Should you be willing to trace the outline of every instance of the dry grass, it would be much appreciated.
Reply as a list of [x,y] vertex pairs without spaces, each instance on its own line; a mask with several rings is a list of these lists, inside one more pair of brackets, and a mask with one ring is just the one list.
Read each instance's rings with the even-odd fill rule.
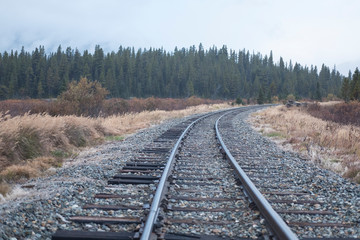
[[168,119],[179,118],[193,114],[208,112],[230,107],[228,104],[217,104],[213,105],[201,105],[187,108],[183,110],[169,111],[160,110],[109,116],[95,118],[71,116],[59,116],[55,117],[45,114],[36,114],[11,117],[10,115],[0,115],[0,193],[3,194],[9,190],[8,183],[18,182],[22,180],[43,175],[48,168],[53,167],[58,167],[62,165],[62,160],[83,147],[96,145],[103,142],[111,136],[122,136],[133,133],[139,130],[161,122]]
[[[164,110],[168,111],[184,109],[188,107],[206,104],[215,104],[224,103],[224,100],[215,100],[198,98],[193,96],[185,99],[161,98],[156,98],[152,97],[146,98],[134,98],[130,99],[112,98],[103,101],[103,104],[98,106],[101,116],[108,116],[128,113],[131,112],[136,113],[144,111]],[[79,115],[85,116],[94,115],[90,112],[94,112],[94,109],[85,108],[89,105],[87,103],[84,110],[80,111],[77,101],[70,102],[53,99],[44,100],[38,99],[31,99],[19,100],[12,99],[0,101],[0,112],[5,112],[14,117],[14,116],[23,115],[27,113],[36,114],[43,113],[47,113],[52,116],[63,116],[77,113]],[[93,99],[89,99],[92,101],[99,102],[99,100]]]
[[105,118],[101,118],[101,125],[104,129],[105,134],[112,135],[122,135],[132,133],[136,131],[150,126],[156,124],[158,124],[168,119],[180,118],[194,114],[199,113],[203,113],[217,110],[230,107],[228,104],[215,104],[213,105],[201,105],[187,108],[182,110],[170,111],[157,110],[153,111],[146,111],[138,113],[130,113],[122,115],[118,115],[110,116]]
[[309,158],[313,161],[328,169],[335,171],[360,183],[360,128],[350,125],[343,125],[336,123],[322,120],[309,115],[303,108],[287,108],[283,106],[270,108],[255,114],[251,120],[256,128],[260,131],[266,134],[270,132],[277,132],[272,135],[280,135],[284,137],[280,142],[283,146],[287,145],[291,145],[292,149],[301,153]]
[[34,159],[28,160],[21,164],[14,165],[10,165],[0,172],[0,180],[6,183],[17,183],[27,179],[39,176],[44,175],[47,170],[52,167],[60,167],[62,160],[57,158],[51,157],[39,157]]
[[3,195],[4,196],[10,191],[10,187],[9,184],[5,183],[1,183],[0,186],[0,203],[3,199]]
[[0,173],[3,180],[4,180],[11,183],[17,181],[24,179],[27,179],[38,176],[36,169],[34,169],[34,167],[30,165],[13,165],[8,167]]
[[28,159],[32,159],[37,157],[50,155],[51,152],[60,149],[70,152],[78,147],[90,145],[102,140],[103,134],[101,131],[101,120],[82,117],[68,116],[58,117],[54,117],[44,114],[38,114],[30,115],[26,114],[23,116],[17,116],[12,118],[8,116],[2,116],[0,119],[0,154],[1,158],[0,165],[0,169],[7,166],[22,163]]

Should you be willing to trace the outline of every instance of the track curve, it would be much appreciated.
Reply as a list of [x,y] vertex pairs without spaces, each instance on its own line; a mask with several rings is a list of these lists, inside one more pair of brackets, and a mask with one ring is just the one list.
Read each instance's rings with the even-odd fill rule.
[[[328,218],[332,213],[326,209],[315,209],[322,203],[311,197],[304,199],[300,197],[310,192],[304,185],[294,184],[292,189],[303,189],[299,192],[288,191],[287,184],[292,181],[289,177],[282,181],[281,176],[285,178],[286,172],[284,167],[286,159],[281,159],[280,154],[276,158],[262,159],[267,150],[256,145],[247,132],[242,131],[243,115],[267,106],[251,106],[192,117],[168,130],[136,154],[134,158],[127,162],[108,181],[107,191],[96,193],[93,199],[86,199],[82,209],[74,211],[79,214],[69,218],[69,230],[62,229],[53,235],[53,240],[66,239],[111,239],[168,239],[172,240],[189,239],[295,239],[321,236],[308,234],[309,227],[336,227],[353,229],[353,223],[333,221],[337,218]],[[297,222],[292,219],[294,214],[325,216],[322,223],[316,222]],[[86,223],[97,224],[96,229],[105,229],[105,232],[88,232]],[[291,199],[283,199],[284,195],[288,195]],[[304,209],[299,207],[305,205]]]

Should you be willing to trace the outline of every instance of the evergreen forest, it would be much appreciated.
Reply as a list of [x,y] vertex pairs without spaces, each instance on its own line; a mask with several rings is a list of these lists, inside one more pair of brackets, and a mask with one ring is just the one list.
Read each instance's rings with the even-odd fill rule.
[[198,47],[194,46],[179,49],[175,48],[173,52],[168,52],[161,48],[137,49],[120,46],[118,50],[107,53],[97,44],[93,53],[86,50],[82,53],[77,49],[68,47],[64,50],[60,45],[56,52],[47,53],[42,45],[31,52],[25,50],[0,53],[0,99],[49,98],[54,98],[66,90],[69,83],[73,81],[79,81],[81,77],[100,82],[109,92],[109,97],[119,97],[123,98],[138,97],[160,97],[181,98],[193,96],[215,99],[233,99],[237,98],[254,99],[260,96],[264,98],[264,102],[270,102],[273,97],[284,99],[290,94],[298,98],[320,99],[330,94],[342,96],[342,77],[339,72],[324,65],[318,70],[316,66],[303,66],[298,63],[285,63],[283,58],[274,61],[272,52],[268,55],[257,54],[244,50],[235,51],[228,49],[225,45],[219,49],[214,46],[206,50],[201,43]]

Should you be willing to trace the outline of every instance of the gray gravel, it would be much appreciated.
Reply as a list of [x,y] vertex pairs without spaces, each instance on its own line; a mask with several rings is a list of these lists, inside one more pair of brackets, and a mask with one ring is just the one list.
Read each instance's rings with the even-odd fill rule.
[[137,228],[136,224],[121,226],[112,225],[108,226],[90,223],[84,224],[69,222],[68,218],[75,215],[121,216],[143,216],[143,210],[133,210],[105,211],[93,209],[83,210],[82,206],[87,203],[104,203],[101,199],[94,200],[93,196],[97,193],[134,194],[134,198],[115,200],[107,200],[107,204],[117,204],[142,205],[148,202],[149,187],[143,185],[109,186],[106,181],[113,176],[123,166],[125,162],[141,154],[138,151],[151,144],[153,140],[171,127],[185,120],[177,119],[141,131],[128,137],[123,141],[109,143],[83,151],[74,159],[70,159],[65,163],[63,168],[54,170],[55,174],[44,178],[34,179],[22,185],[30,188],[18,188],[10,199],[5,202],[0,202],[0,240],[31,239],[50,239],[52,234],[58,229],[77,230],[84,229],[92,231],[126,230],[133,230]]
[[265,193],[273,191],[282,192],[287,191],[291,192],[304,193],[304,195],[285,195],[265,194],[266,198],[277,199],[306,200],[318,201],[320,203],[314,204],[296,204],[272,203],[273,209],[310,210],[331,211],[335,215],[320,215],[280,214],[286,222],[301,222],[334,223],[350,224],[350,227],[292,227],[292,230],[302,238],[311,237],[345,237],[360,238],[360,186],[345,179],[331,171],[322,169],[315,165],[311,162],[303,159],[296,153],[284,151],[278,148],[275,143],[256,132],[249,125],[246,120],[251,112],[245,112],[237,115],[233,120],[232,126],[228,132],[226,141],[230,144],[230,140],[238,143],[235,145],[231,144],[230,150],[234,155],[240,165],[245,169],[249,167],[260,167],[261,172],[257,169],[252,171],[246,170],[247,173],[261,192]]
[[[215,122],[220,115],[216,115],[205,119],[195,126],[185,140],[181,149],[178,154],[178,158],[175,163],[175,169],[172,175],[175,179],[171,185],[168,193],[171,197],[222,198],[234,198],[238,200],[226,201],[193,201],[173,199],[173,198],[168,199],[168,208],[197,208],[202,210],[190,211],[167,211],[165,217],[167,219],[181,220],[185,219],[192,220],[198,220],[205,223],[191,224],[179,223],[166,225],[165,229],[167,233],[199,234],[206,235],[218,235],[223,237],[232,238],[236,237],[256,239],[264,235],[268,234],[265,224],[258,211],[254,211],[249,208],[249,202],[242,190],[240,185],[238,185],[234,176],[232,167],[219,151],[219,146],[215,138],[215,133],[214,126]],[[221,212],[204,211],[204,209],[218,209],[222,209]],[[199,168],[205,168],[202,177],[197,169]],[[180,189],[188,189],[195,190],[195,192],[185,192]],[[234,208],[237,210],[223,210],[226,208]],[[198,178],[208,178],[204,181],[198,180]],[[197,178],[187,180],[182,177],[189,178]]]
[[[144,148],[162,133],[183,120],[173,120],[137,133],[128,137],[124,141],[108,143],[85,151],[75,158],[68,161],[63,168],[55,170],[55,174],[51,176],[32,180],[26,183],[31,188],[19,188],[9,201],[0,203],[0,240],[33,239],[50,239],[52,234],[59,229],[84,229],[92,231],[133,230],[139,227],[135,224],[125,226],[73,223],[68,221],[69,216],[80,215],[139,216],[143,215],[143,210],[135,210],[105,211],[93,209],[84,211],[81,207],[86,203],[106,203],[100,199],[90,202],[95,193],[101,193],[130,194],[135,196],[123,200],[126,204],[141,205],[148,201],[149,188],[142,185],[136,186],[117,186],[109,187],[106,182],[127,161],[134,158],[138,151]],[[279,191],[279,185],[282,191],[306,192],[306,195],[265,195],[273,199],[315,200],[322,203],[318,205],[302,204],[303,206],[296,204],[289,205],[293,209],[311,209],[332,211],[336,215],[283,215],[286,221],[340,222],[353,224],[352,227],[325,228],[315,227],[294,227],[293,230],[301,237],[349,237],[360,238],[360,187],[327,170],[322,170],[310,162],[302,159],[295,153],[282,151],[272,142],[254,131],[245,120],[249,113],[241,113],[234,119],[233,124],[232,136],[238,143],[233,151],[237,152],[236,159],[245,166],[249,166],[249,162],[262,166],[265,162],[256,162],[260,160],[272,161],[274,167],[265,171],[276,178],[267,179],[254,172],[252,178],[262,192]],[[229,228],[216,226],[192,226],[182,223],[180,228],[187,229],[194,233],[199,232],[218,234],[222,232],[231,235]],[[195,216],[191,213],[187,213],[187,217],[212,220],[229,219],[239,222],[237,212],[229,216],[223,216],[217,213],[200,213]],[[213,187],[207,186],[212,193],[206,196],[218,197],[222,195],[218,186]],[[186,201],[171,202],[175,205],[200,204]],[[289,207],[287,204],[274,204],[275,208]],[[205,202],[203,206],[212,207],[212,203]],[[230,192],[228,196],[237,196],[237,192]],[[192,193],[185,193],[190,196],[199,196]],[[262,220],[256,227],[265,223]],[[239,200],[237,204],[241,205],[243,201]],[[226,185],[234,183],[230,180]],[[247,164],[242,160],[247,159]],[[210,171],[204,170],[204,174]],[[221,203],[215,203],[214,207]],[[177,214],[174,210],[173,215]]]

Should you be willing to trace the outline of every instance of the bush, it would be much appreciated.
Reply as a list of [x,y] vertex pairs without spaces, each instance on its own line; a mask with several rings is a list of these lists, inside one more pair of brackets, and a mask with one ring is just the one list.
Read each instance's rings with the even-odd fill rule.
[[271,99],[271,103],[278,103],[279,101],[279,100],[278,96],[273,96]]
[[112,115],[122,114],[126,113],[130,111],[130,106],[127,100],[116,98],[112,98],[114,99],[109,99],[104,101],[103,106],[102,114],[107,116]]
[[236,99],[235,103],[239,105],[243,105],[243,101],[241,97],[240,97],[236,98]]
[[309,114],[317,118],[324,119],[322,120],[330,121],[346,125],[351,124],[358,126],[360,126],[360,103],[356,102],[352,102],[350,103],[343,103],[331,105],[325,105],[323,106],[319,104],[310,104],[306,109]]
[[326,98],[326,101],[336,101],[340,99],[338,98],[333,94],[329,93]]
[[101,87],[101,84],[96,81],[92,82],[87,80],[87,78],[81,78],[79,82],[71,82],[68,87],[68,90],[64,92],[60,95],[58,99],[59,103],[59,107],[61,108],[63,114],[70,115],[74,114],[78,116],[82,115],[91,116],[97,116],[100,112],[102,108],[103,101],[108,93],[109,93],[106,89]]
[[288,101],[295,101],[296,99],[294,95],[293,94],[289,94],[286,99]]
[[10,100],[5,100],[0,102],[0,112],[5,113],[6,113],[11,116],[23,115],[23,114],[27,113],[34,114],[48,112],[51,108],[52,105],[54,105],[54,101],[49,99],[49,100],[32,99],[22,100],[16,100],[12,99]]

